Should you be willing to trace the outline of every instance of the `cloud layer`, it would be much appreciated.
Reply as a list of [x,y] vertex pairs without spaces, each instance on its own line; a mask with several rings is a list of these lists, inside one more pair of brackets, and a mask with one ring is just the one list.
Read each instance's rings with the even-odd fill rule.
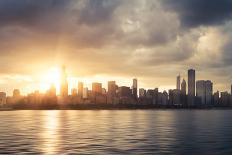
[[198,78],[211,79],[216,83],[215,89],[228,89],[231,82],[232,43],[232,27],[231,23],[232,7],[230,0],[178,0],[174,1],[168,0],[155,0],[157,1],[146,0],[142,1],[138,0],[71,0],[20,0],[0,0],[0,57],[1,71],[2,75],[10,75],[14,74],[29,75],[35,74],[35,70],[44,70],[49,66],[65,63],[69,69],[72,76],[92,76],[96,75],[115,76],[121,76],[127,78],[138,77],[144,87],[153,87],[165,85],[175,85],[175,76],[179,73],[186,77],[186,69],[193,67],[198,70]]

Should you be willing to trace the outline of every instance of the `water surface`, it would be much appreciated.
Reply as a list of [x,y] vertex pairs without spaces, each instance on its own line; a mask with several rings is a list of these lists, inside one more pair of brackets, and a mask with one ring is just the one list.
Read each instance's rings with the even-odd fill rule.
[[15,153],[32,154],[232,154],[232,110],[134,110],[130,111],[124,110],[111,110],[93,111],[88,111],[0,111],[0,154],[8,153],[15,154]]

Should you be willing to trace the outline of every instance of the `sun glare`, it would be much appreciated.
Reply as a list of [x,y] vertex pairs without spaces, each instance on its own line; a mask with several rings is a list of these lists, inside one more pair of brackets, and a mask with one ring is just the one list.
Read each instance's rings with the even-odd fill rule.
[[55,85],[55,86],[57,90],[58,91],[60,87],[60,68],[56,67],[51,67],[53,68],[48,69],[46,73],[43,74],[42,79],[43,83],[42,81],[41,89],[44,91],[48,90],[51,86],[51,85]]

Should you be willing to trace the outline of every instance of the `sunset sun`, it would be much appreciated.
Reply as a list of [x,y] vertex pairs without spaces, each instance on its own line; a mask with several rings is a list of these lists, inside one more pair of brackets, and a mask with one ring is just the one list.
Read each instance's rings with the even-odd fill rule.
[[52,85],[54,85],[58,91],[60,87],[60,68],[58,67],[52,67],[50,68],[46,71],[42,77],[42,80],[41,89],[44,91],[48,90],[51,86]]

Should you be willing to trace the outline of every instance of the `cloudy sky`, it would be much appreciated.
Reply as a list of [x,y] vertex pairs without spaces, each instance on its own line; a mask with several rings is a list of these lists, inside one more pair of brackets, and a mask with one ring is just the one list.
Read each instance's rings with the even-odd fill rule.
[[214,90],[229,90],[232,82],[232,0],[0,0],[0,91],[5,91],[9,94],[15,88],[19,88],[24,93],[32,91],[41,85],[41,74],[46,74],[50,67],[66,65],[68,74],[72,81],[80,79],[86,82],[95,81],[104,82],[115,79],[118,84],[132,85],[131,78],[138,77],[140,87],[166,89],[175,87],[176,76],[180,73],[185,79],[188,67],[197,69],[197,79],[211,79],[214,83]]

